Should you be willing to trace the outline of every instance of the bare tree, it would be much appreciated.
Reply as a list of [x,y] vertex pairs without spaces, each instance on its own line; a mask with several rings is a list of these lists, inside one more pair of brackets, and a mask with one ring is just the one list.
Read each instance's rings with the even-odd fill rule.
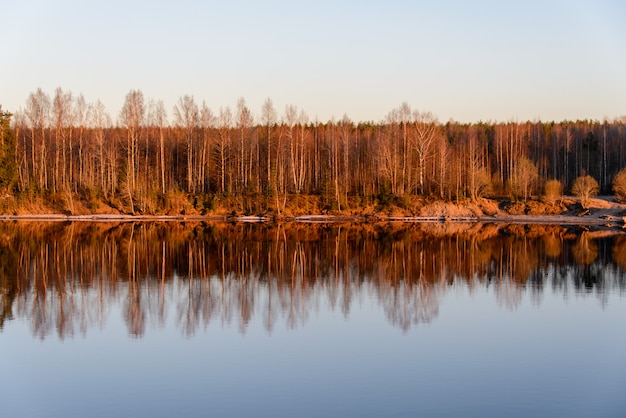
[[419,190],[420,194],[424,194],[425,172],[426,164],[427,160],[432,156],[432,145],[435,141],[439,133],[437,119],[431,112],[425,112],[413,111],[413,123],[415,130],[415,136],[412,142],[412,146],[417,155],[418,166]]
[[262,109],[262,122],[264,126],[266,133],[266,139],[267,143],[266,148],[266,169],[267,173],[266,178],[266,189],[271,190],[276,186],[272,186],[271,175],[271,136],[272,130],[275,124],[277,119],[277,115],[275,110],[271,99],[267,98],[264,103]]
[[477,127],[471,127],[469,131],[469,137],[465,146],[463,159],[466,165],[466,183],[470,198],[473,200],[485,194],[490,184],[490,175],[485,163],[486,158],[484,155],[479,139],[479,135]]
[[396,194],[399,192],[398,187],[398,179],[400,175],[398,167],[398,161],[400,153],[398,147],[399,128],[401,123],[401,117],[398,109],[392,109],[388,114],[385,121],[385,125],[386,129],[385,136],[380,142],[382,154],[380,155],[383,159],[384,163],[383,167],[390,182],[391,190],[392,194]]
[[[215,151],[217,155],[217,162],[219,173],[219,177],[220,191],[223,195],[226,191],[227,163],[230,163],[229,152],[230,154],[231,143],[230,132],[232,125],[232,113],[230,107],[220,108],[218,120],[218,137],[215,144],[216,147]],[[227,190],[230,192],[230,185]]]
[[296,149],[297,145],[295,137],[295,131],[297,122],[298,112],[297,106],[293,105],[286,105],[282,121],[281,137],[284,137],[288,145],[289,151],[289,167],[293,184],[294,190],[297,190],[296,168],[297,164],[296,159]]
[[252,157],[250,154],[246,161],[246,151],[252,151],[252,148],[249,143],[250,141],[250,131],[253,125],[254,121],[251,111],[247,106],[243,97],[242,97],[237,101],[236,120],[236,126],[239,133],[239,145],[238,178],[238,184],[241,189],[245,189],[248,184],[248,180],[251,175],[251,167]]
[[588,175],[582,175],[575,179],[571,189],[572,193],[580,198],[580,202],[583,208],[588,208],[590,198],[596,195],[599,191],[599,186],[597,181],[592,177]]
[[127,153],[126,176],[126,186],[131,212],[135,212],[133,197],[133,192],[136,185],[136,173],[137,169],[136,164],[138,142],[140,135],[140,130],[143,124],[145,115],[145,106],[143,93],[139,90],[131,90],[126,96],[125,102],[120,113],[120,122],[122,126],[126,128],[127,134],[126,155]]
[[538,175],[538,170],[535,164],[530,160],[522,156],[515,164],[512,173],[509,179],[509,188],[515,195],[522,196],[525,200],[529,197],[536,187],[539,178]]
[[202,145],[200,167],[200,178],[202,182],[201,186],[203,193],[207,191],[208,180],[210,176],[209,154],[211,145],[210,143],[212,131],[215,127],[215,119],[216,119],[211,110],[206,104],[207,103],[203,101],[200,111],[200,125],[202,129]]
[[436,172],[434,177],[434,181],[438,189],[441,200],[445,197],[447,185],[448,168],[449,160],[451,153],[447,138],[443,135],[441,135],[436,142],[435,151],[436,154],[435,159],[435,166]]
[[341,190],[346,200],[347,200],[347,196],[350,191],[352,175],[350,172],[351,162],[351,150],[353,141],[352,140],[354,129],[354,124],[350,119],[347,114],[344,114],[343,118],[338,124],[339,132],[339,136],[341,140],[341,148],[342,152],[340,156],[342,163],[340,169],[342,172],[341,176],[338,171],[338,176],[341,181]]
[[402,156],[402,180],[400,194],[404,195],[411,188],[411,166],[410,159],[411,151],[409,143],[409,125],[411,122],[411,109],[407,102],[403,102],[397,110],[398,119],[400,124],[400,128],[402,140],[402,148],[401,152]]
[[74,122],[77,126],[78,144],[78,154],[77,158],[78,172],[78,178],[73,181],[74,191],[77,191],[77,185],[84,185],[85,181],[84,176],[84,155],[83,157],[85,142],[84,144],[85,136],[85,130],[87,125],[88,113],[88,106],[84,97],[83,94],[79,94],[76,98],[73,106]]
[[297,134],[297,166],[295,171],[296,189],[297,194],[303,191],[307,174],[307,162],[306,145],[310,135],[307,126],[309,120],[307,115],[304,110],[301,110],[298,119]]
[[69,132],[70,136],[73,128],[72,105],[72,92],[64,93],[60,87],[56,89],[52,107],[53,121],[55,134],[54,169],[52,187],[54,192],[61,187],[69,189],[66,177],[67,160],[66,141]]
[[16,142],[14,160],[17,168],[18,186],[18,191],[24,191],[26,188],[29,180],[26,141],[26,131],[28,131],[26,117],[23,111],[18,111],[13,114],[12,119],[13,123],[12,123],[15,134]]
[[179,99],[178,103],[174,108],[175,123],[184,130],[186,142],[187,160],[187,191],[193,193],[195,192],[194,176],[193,169],[193,160],[194,152],[193,145],[194,133],[199,124],[199,110],[197,105],[194,100],[193,96],[185,95]]
[[168,123],[167,120],[167,113],[163,101],[159,100],[156,105],[155,114],[155,121],[157,125],[159,132],[159,140],[160,162],[161,186],[161,191],[164,195],[166,191],[166,171],[165,167],[166,163],[165,148],[165,129]]
[[109,132],[112,125],[111,117],[106,111],[102,102],[98,100],[94,105],[92,109],[90,126],[94,133],[96,149],[96,164],[98,168],[96,177],[98,184],[105,196],[110,197],[115,190],[114,177],[112,171],[114,167],[111,161],[107,161],[107,148],[116,146],[110,143],[106,143]]
[[[49,121],[51,102],[49,96],[40,88],[34,93],[30,93],[27,102],[25,114],[30,127],[31,135],[31,159],[32,165],[31,171],[40,188],[45,188],[47,181],[46,159],[47,154],[46,141],[46,131]],[[39,133],[39,138],[36,137]]]

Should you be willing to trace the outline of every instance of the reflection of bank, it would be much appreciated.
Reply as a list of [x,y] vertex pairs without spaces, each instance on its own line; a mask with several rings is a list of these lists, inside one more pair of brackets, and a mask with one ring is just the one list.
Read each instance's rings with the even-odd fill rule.
[[[556,288],[593,289],[602,292],[613,286],[626,288],[620,275],[605,276],[601,271],[610,261],[612,239],[585,232],[576,236],[560,227],[546,226],[460,224],[447,228],[438,224],[369,224],[362,226],[354,224],[275,224],[179,223],[122,223],[116,224],[2,223],[0,227],[0,325],[15,317],[29,320],[34,333],[41,338],[56,332],[61,337],[71,336],[104,324],[108,315],[119,311],[131,336],[141,337],[150,329],[149,324],[163,325],[170,311],[183,335],[192,336],[197,330],[215,323],[238,326],[245,333],[251,321],[260,320],[270,333],[281,322],[288,328],[296,328],[310,322],[310,313],[320,309],[337,310],[348,317],[355,304],[367,296],[376,300],[390,323],[406,332],[438,317],[440,299],[453,285],[461,283],[470,290],[480,286],[492,287],[500,305],[509,308],[517,307],[528,288],[540,293],[548,282]],[[612,248],[613,260],[624,268],[626,239],[618,235]]]

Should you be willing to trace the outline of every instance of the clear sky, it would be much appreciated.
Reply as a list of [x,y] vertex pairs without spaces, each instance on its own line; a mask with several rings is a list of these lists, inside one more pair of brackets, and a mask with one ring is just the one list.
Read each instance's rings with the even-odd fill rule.
[[432,1],[325,1],[183,1],[88,1],[0,0],[0,37],[2,44],[0,67],[0,105],[12,111],[24,106],[28,94],[40,87],[52,95],[57,87],[83,94],[90,103],[100,98],[115,121],[129,89],[141,89],[147,99],[163,100],[169,113],[181,95],[190,94],[216,111],[222,106],[234,107],[241,96],[257,116],[266,97],[270,97],[281,114],[286,104],[294,104],[322,122],[346,114],[354,121],[381,121],[391,109],[406,101],[415,109],[432,111],[442,122],[452,119],[464,122],[523,120],[604,119],[626,115],[626,1]]

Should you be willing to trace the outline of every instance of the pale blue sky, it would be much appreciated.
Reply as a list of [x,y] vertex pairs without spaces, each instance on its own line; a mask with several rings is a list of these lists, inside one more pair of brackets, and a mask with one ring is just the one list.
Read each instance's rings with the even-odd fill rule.
[[522,120],[604,119],[626,115],[626,1],[252,1],[68,1],[0,0],[2,14],[0,32],[3,46],[0,67],[0,104],[9,111],[23,107],[29,93],[40,87],[52,95],[56,87],[84,94],[87,101],[101,100],[115,120],[129,89],[141,89],[146,97],[164,100],[168,113],[181,95],[192,94],[199,103],[203,100],[215,111],[226,105],[233,107],[242,96],[257,115],[265,98],[270,97],[281,114],[286,104],[295,104],[313,119],[341,118],[345,112],[353,121],[382,120],[390,110],[406,100],[413,108],[432,111],[442,121],[453,119],[464,122]]

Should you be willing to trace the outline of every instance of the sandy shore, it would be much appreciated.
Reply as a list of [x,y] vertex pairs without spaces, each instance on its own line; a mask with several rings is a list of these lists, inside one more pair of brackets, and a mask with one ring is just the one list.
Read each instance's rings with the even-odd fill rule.
[[416,223],[451,222],[521,224],[583,225],[613,228],[625,228],[625,222],[626,204],[615,202],[612,197],[601,197],[590,200],[589,210],[581,214],[535,215],[511,214],[501,210],[491,215],[469,215],[457,216],[447,213],[434,216],[389,216],[381,214],[367,215],[335,215],[315,214],[291,217],[282,217],[278,219],[266,216],[226,216],[212,215],[208,216],[196,215],[142,215],[108,214],[72,215],[58,214],[34,214],[0,215],[0,221],[31,221],[54,222],[218,222],[222,221],[255,223],[262,222],[332,223],[343,222],[395,222]]
[[[281,218],[279,222],[316,223],[343,223],[347,222],[362,223],[390,222],[399,223],[479,223],[528,224],[574,225],[602,226],[612,228],[625,228],[624,219],[609,215],[596,216],[541,215],[543,216],[520,215],[479,216],[475,217],[467,216],[458,217],[444,216],[415,216],[409,217],[387,216],[378,215],[372,216],[306,215],[302,216]],[[121,215],[74,215],[52,214],[25,214],[23,215],[0,215],[0,221],[29,221],[52,222],[240,222],[249,223],[274,222],[278,220],[260,216],[243,216],[237,217],[215,216],[155,216],[147,215],[143,216]]]

